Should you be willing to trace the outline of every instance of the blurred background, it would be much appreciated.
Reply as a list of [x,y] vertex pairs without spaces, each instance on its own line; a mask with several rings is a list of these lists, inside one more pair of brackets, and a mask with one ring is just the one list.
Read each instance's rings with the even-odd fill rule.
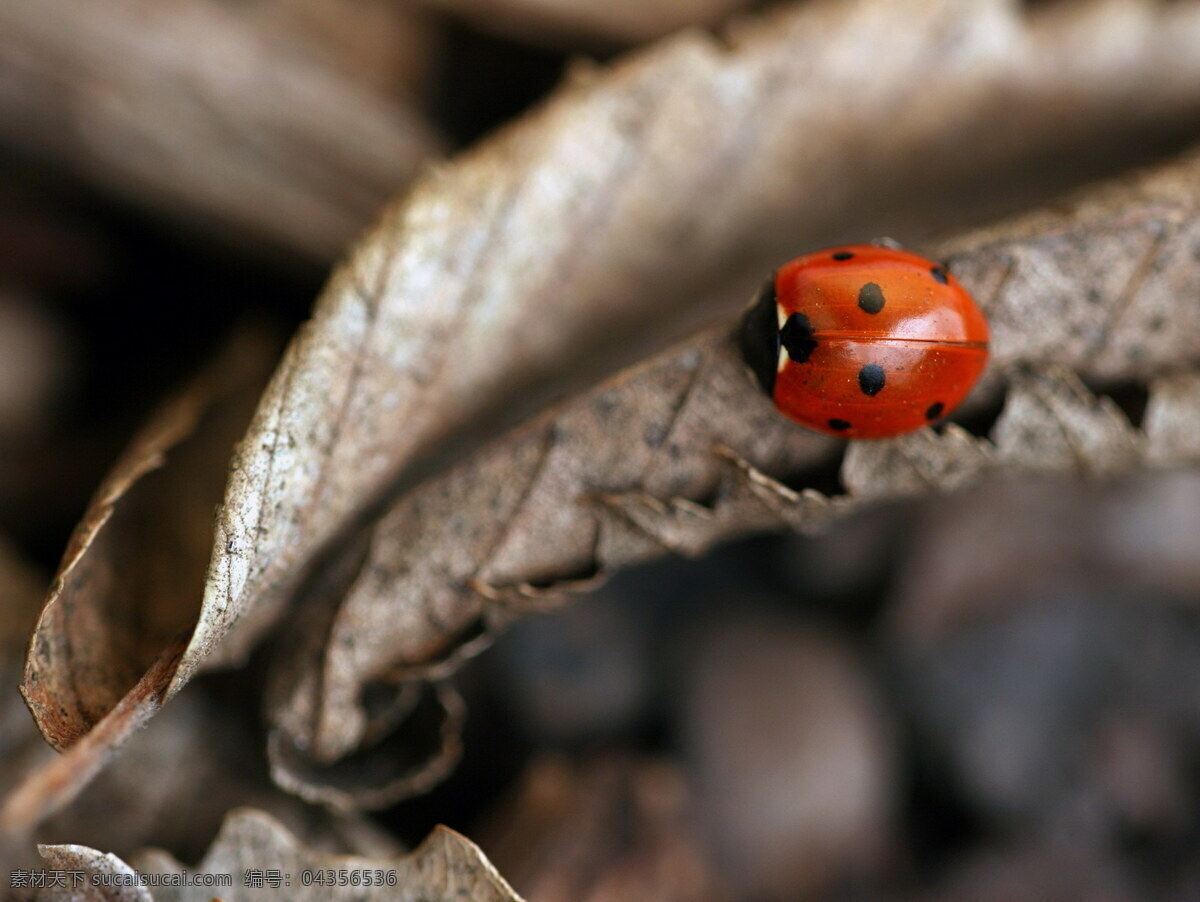
[[[71,810],[45,827],[39,839],[92,844],[123,855],[151,843],[195,863],[229,807],[258,804],[320,847],[392,855],[443,822],[470,835],[530,902],[578,900],[1132,900],[1200,897],[1200,474],[1164,471],[1106,484],[1045,480],[1000,481],[953,497],[870,509],[817,538],[764,535],[726,546],[700,561],[669,560],[620,574],[601,591],[516,625],[459,677],[469,708],[463,765],[435,792],[363,818],[333,818],[273,789],[265,770],[258,704],[263,663],[197,680]],[[572,2],[432,0],[112,0],[0,0],[0,620],[0,667],[12,687],[38,600],[95,485],[155,404],[210,358],[237,321],[255,320],[286,336],[304,319],[332,264],[380,208],[430,162],[484,138],[552,92],[574,60],[606,61],[691,23],[704,26],[763,5],[726,0]],[[1032,171],[1032,183],[1062,187],[1187,147],[1200,120],[1096,148],[1093,156]],[[0,788],[46,755],[15,693],[0,705]],[[910,224],[914,236],[982,219],[1007,205],[994,199]]]

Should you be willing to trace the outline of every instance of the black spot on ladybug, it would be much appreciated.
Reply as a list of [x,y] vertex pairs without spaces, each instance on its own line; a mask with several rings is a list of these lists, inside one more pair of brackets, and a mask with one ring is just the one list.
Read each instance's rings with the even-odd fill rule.
[[886,375],[883,367],[876,364],[869,364],[862,367],[858,375],[858,380],[861,391],[868,396],[875,396],[885,387]]
[[853,259],[855,255],[851,252],[845,251],[840,251],[832,254],[832,259],[836,261],[844,261]]
[[842,419],[833,418],[828,420],[828,427],[837,431],[845,431],[851,428],[851,423]]
[[879,285],[874,282],[867,282],[860,290],[858,296],[858,307],[868,314],[878,314],[883,308],[885,304],[885,299]]
[[948,276],[946,268],[940,265],[931,268],[930,273],[936,281],[944,285],[948,284]]
[[773,396],[780,348],[780,337],[774,276],[762,288],[742,320],[739,336],[743,358],[768,396]]
[[930,421],[934,421],[941,417],[944,411],[945,407],[944,403],[940,402],[935,402],[925,411],[925,418]]
[[780,333],[780,339],[791,360],[798,363],[807,362],[812,352],[816,348],[818,343],[813,337],[813,329],[807,317],[801,313],[793,313],[785,323]]

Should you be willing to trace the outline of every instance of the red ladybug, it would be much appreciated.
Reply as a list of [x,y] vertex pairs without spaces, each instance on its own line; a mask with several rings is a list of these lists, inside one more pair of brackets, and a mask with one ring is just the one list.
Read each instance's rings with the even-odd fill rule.
[[942,420],[964,399],[987,363],[988,328],[983,315],[961,284],[941,265],[910,252],[874,245],[847,245],[802,256],[780,267],[758,296],[741,324],[742,351],[760,384],[785,416],[813,430],[851,438],[886,438]]

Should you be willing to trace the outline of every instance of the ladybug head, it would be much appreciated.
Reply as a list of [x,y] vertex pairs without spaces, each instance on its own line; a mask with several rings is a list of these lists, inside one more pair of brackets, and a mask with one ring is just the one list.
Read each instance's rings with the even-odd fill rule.
[[773,396],[780,351],[780,334],[774,275],[758,293],[742,319],[739,334],[741,350],[744,359],[768,397]]

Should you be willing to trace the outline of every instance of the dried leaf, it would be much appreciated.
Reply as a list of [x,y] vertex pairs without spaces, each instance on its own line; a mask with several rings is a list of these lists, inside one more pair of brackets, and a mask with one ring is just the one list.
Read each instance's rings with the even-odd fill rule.
[[[150,843],[171,850],[176,856],[199,858],[232,807],[253,806],[276,819],[306,844],[337,852],[394,855],[401,851],[397,841],[361,818],[344,818],[305,804],[272,784],[261,757],[261,734],[229,704],[237,692],[214,699],[205,692],[213,687],[200,686],[178,699],[130,741],[119,757],[71,804],[37,828],[34,837],[41,843],[69,842],[99,847],[124,857]],[[30,723],[28,733],[37,736]]]
[[[985,473],[1064,470],[1105,477],[1152,461],[1164,464],[1178,443],[1137,429],[1111,401],[1093,396],[1067,367],[1111,380],[1141,381],[1190,361],[1200,340],[1200,306],[1179,300],[1200,297],[1200,154],[1115,186],[1101,186],[1076,203],[964,237],[954,245],[949,262],[997,324],[994,363],[984,396],[1007,395],[989,441],[952,426],[881,442],[852,443],[841,468],[847,494],[829,499],[803,486],[804,470],[832,459],[840,443],[796,428],[780,418],[746,373],[729,326],[714,329],[532,421],[401,499],[376,527],[353,583],[331,587],[323,606],[337,609],[293,643],[276,676],[272,709],[280,743],[327,764],[348,753],[376,729],[361,698],[365,688],[446,673],[446,662],[461,656],[463,643],[516,615],[595,584],[608,571],[669,551],[696,553],[716,541],[753,530],[782,526],[815,528],[869,500],[958,488]],[[1067,339],[1080,302],[1104,325],[1101,335],[1072,345]],[[1063,336],[1042,354],[1054,365],[1038,367],[1017,330]],[[1168,298],[1174,303],[1168,328],[1152,331],[1138,319]],[[1172,396],[1152,395],[1150,410],[1162,422]],[[1047,292],[1047,284],[1074,285],[1074,291]],[[1147,235],[1157,250],[1147,264]],[[1143,263],[1132,271],[1124,262],[1131,257]]]
[[278,786],[310,802],[325,805],[336,811],[349,812],[358,808],[382,808],[396,798],[422,794],[432,789],[454,769],[462,755],[460,735],[465,717],[465,706],[458,694],[446,684],[431,686],[408,683],[400,686],[383,707],[375,698],[373,734],[362,750],[330,766],[314,765],[304,750],[289,744],[288,738],[279,732],[270,735],[268,748],[272,777]]
[[[330,762],[356,746],[368,729],[365,711],[351,720],[363,683],[400,668],[437,666],[463,642],[507,612],[547,604],[544,586],[586,588],[593,574],[681,547],[680,519],[689,521],[686,547],[695,553],[730,530],[730,518],[739,514],[738,524],[777,525],[777,509],[808,504],[822,517],[824,501],[815,495],[799,498],[785,488],[763,498],[748,473],[714,450],[713,424],[722,424],[721,442],[737,449],[748,468],[774,460],[792,471],[831,455],[835,441],[800,431],[778,417],[768,399],[755,394],[733,342],[722,329],[683,349],[629,372],[560,412],[536,419],[502,443],[408,495],[378,524],[367,556],[315,658],[289,643],[294,668],[283,678],[294,697],[279,721],[295,744]],[[624,516],[628,492],[643,506],[637,518]],[[714,498],[710,507],[693,501],[648,500]]]
[[179,662],[183,644],[177,641],[165,649],[151,664],[142,677],[98,723],[67,751],[30,774],[0,804],[0,834],[21,832],[40,822],[75,797],[80,790],[90,782],[127,739],[143,727],[165,701],[164,689]]
[[56,748],[69,751],[10,798],[0,810],[0,820],[9,827],[33,823],[67,800],[107,760],[113,749],[161,706],[190,636],[200,643],[214,632],[210,616],[197,620],[212,509],[219,499],[232,446],[247,424],[272,358],[272,343],[256,335],[233,342],[211,367],[161,410],[134,440],[98,490],[69,543],[33,634],[21,689],[43,735]]
[[1195,428],[1200,419],[1200,373],[1185,370],[1165,375],[1151,383],[1149,400],[1143,425],[1148,441],[1147,457],[1154,463],[1168,465],[1200,462],[1200,429]]
[[[295,900],[388,900],[392,902],[418,902],[435,899],[460,899],[466,902],[517,902],[521,901],[473,843],[448,828],[438,827],[412,854],[396,859],[377,859],[326,854],[304,848],[277,821],[251,808],[232,811],[203,861],[190,874],[228,875],[232,885],[215,890],[225,902],[258,899],[272,890],[248,885],[247,872],[277,872],[287,878],[285,897]],[[166,886],[100,887],[81,897],[47,891],[35,897],[41,902],[70,898],[96,899],[100,902],[211,902],[215,886]],[[39,847],[48,868],[85,871],[85,884],[91,887],[92,874],[120,874],[136,880],[134,869],[115,857],[78,844]],[[137,874],[149,876],[182,872],[185,868],[165,853],[149,851],[133,858]],[[336,872],[381,873],[385,881],[382,886],[337,885]],[[335,882],[305,885],[303,874],[333,870]]]
[[1073,471],[1099,476],[1116,474],[1129,469],[1138,461],[1141,451],[1138,433],[1115,403],[1108,398],[1093,396],[1068,370],[1056,369],[1020,374],[1012,382],[1004,412],[991,435],[1001,458],[1012,467],[1032,471]]
[[[48,869],[66,872],[64,887],[49,887],[32,892],[26,897],[40,902],[53,902],[66,899],[87,902],[153,902],[153,897],[147,889],[139,885],[136,871],[115,855],[100,853],[83,845],[47,845],[38,848]],[[77,888],[71,887],[75,879],[69,872],[79,872],[87,875]]]
[[[244,247],[246,237],[295,258],[323,262],[333,258],[370,218],[387,196],[404,184],[439,143],[430,129],[407,104],[386,98],[350,77],[344,64],[329,60],[328,39],[305,33],[259,4],[230,4],[205,0],[117,0],[97,6],[65,0],[11,0],[0,5],[0,134],[29,153],[39,152],[106,189],[192,226],[204,226],[228,243]],[[362,4],[354,4],[339,12],[344,19]]]
[[[1200,3],[1157,4],[1118,0],[1059,5],[1028,19],[1011,0],[928,0],[900,5],[884,0],[800,3],[742,23],[723,42],[699,33],[681,34],[604,70],[578,72],[549,103],[446,167],[431,172],[378,224],[338,273],[277,371],[239,456],[219,520],[205,606],[232,614],[221,660],[238,660],[266,629],[322,547],[389,486],[395,491],[444,466],[451,439],[510,422],[649,345],[648,321],[670,322],[679,335],[719,299],[743,298],[771,266],[832,234],[877,234],[901,222],[907,234],[975,206],[991,185],[1012,205],[1030,185],[1013,172],[1048,153],[1069,155],[1076,173],[1096,151],[1188,119],[1200,104]],[[180,682],[200,665],[202,648],[185,656]]]
[[[939,219],[939,201],[961,213],[995,181],[1010,204],[1029,183],[1011,175],[1049,152],[1071,153],[1075,169],[1097,159],[1095,147],[1170,131],[1200,106],[1200,4],[1105,0],[1060,6],[1028,19],[1010,0],[929,0],[900,7],[886,0],[801,3],[744,23],[723,42],[699,34],[682,34],[601,72],[579,73],[551,102],[453,164],[431,172],[383,219],[336,276],[277,371],[238,452],[219,517],[199,623],[179,661],[160,664],[170,686],[138,680],[154,645],[135,641],[137,662],[82,703],[63,676],[36,706],[50,736],[79,737],[106,711],[132,725],[181,687],[202,666],[240,660],[273,622],[318,554],[388,487],[398,491],[444,463],[452,441],[512,419],[613,363],[610,349],[649,320],[704,298],[739,296],[775,262],[831,234],[882,230],[899,220],[912,229]],[[767,476],[767,465],[796,469],[831,454],[829,442],[787,439],[762,399],[748,400],[735,354],[715,334],[648,368],[662,384],[629,379],[619,398],[647,393],[627,414],[631,459],[610,450],[572,463],[587,435],[560,439],[545,419],[494,461],[470,464],[476,481],[503,478],[530,494],[534,507],[503,491],[477,533],[498,543],[495,553],[468,541],[448,571],[473,581],[467,591],[447,590],[428,568],[412,575],[412,586],[432,585],[429,599],[409,595],[397,622],[418,627],[392,650],[353,626],[358,613],[331,628],[364,642],[301,676],[283,743],[328,762],[372,735],[355,702],[362,684],[385,675],[440,675],[483,642],[481,625],[557,599],[563,587],[593,585],[598,565],[615,566],[672,548],[693,552],[734,531],[779,524],[814,526],[853,502],[790,489]],[[678,418],[687,460],[679,465],[650,454]],[[513,462],[546,456],[550,481],[507,476]],[[550,485],[567,490],[568,503],[531,531]],[[448,505],[453,480],[421,490],[424,506]],[[609,430],[608,415],[589,418],[580,408],[574,427]],[[435,528],[469,523],[475,500]],[[100,720],[109,741],[129,732]],[[116,685],[144,687],[118,703]],[[381,588],[398,572],[391,563],[379,570]],[[656,399],[687,405],[678,417]],[[710,429],[697,420],[706,411],[719,416]],[[395,703],[376,722],[395,722]],[[714,439],[734,451],[712,455]],[[738,407],[736,429],[723,410]],[[106,742],[88,735],[95,754]]]
[[954,490],[978,478],[993,462],[992,448],[987,442],[977,439],[953,423],[948,423],[940,433],[924,430],[884,442],[858,442],[848,446],[841,473],[843,485],[850,494],[860,499],[881,499],[925,494],[929,492]]

